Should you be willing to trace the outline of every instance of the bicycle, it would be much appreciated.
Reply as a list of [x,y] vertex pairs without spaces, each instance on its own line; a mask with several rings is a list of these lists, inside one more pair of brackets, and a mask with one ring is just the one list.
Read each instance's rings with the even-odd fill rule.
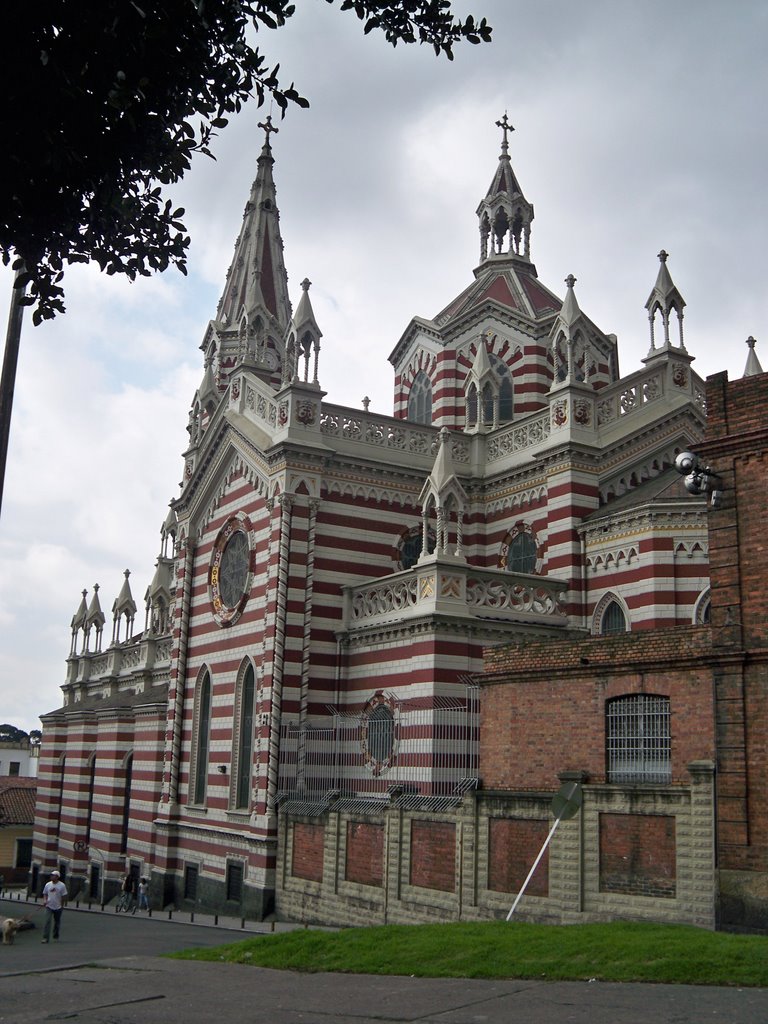
[[122,892],[116,905],[116,911],[135,914],[137,907],[136,901],[132,897],[131,893],[127,892]]

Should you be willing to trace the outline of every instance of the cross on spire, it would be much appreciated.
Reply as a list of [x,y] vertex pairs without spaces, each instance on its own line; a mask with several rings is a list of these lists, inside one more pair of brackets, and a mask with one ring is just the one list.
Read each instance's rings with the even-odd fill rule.
[[508,132],[514,131],[514,128],[508,120],[507,112],[505,111],[503,118],[494,123],[503,130],[502,153],[506,155],[508,152]]
[[258,127],[264,130],[266,134],[265,145],[270,146],[270,134],[279,132],[279,129],[272,124],[271,114],[266,117],[265,122],[258,123]]

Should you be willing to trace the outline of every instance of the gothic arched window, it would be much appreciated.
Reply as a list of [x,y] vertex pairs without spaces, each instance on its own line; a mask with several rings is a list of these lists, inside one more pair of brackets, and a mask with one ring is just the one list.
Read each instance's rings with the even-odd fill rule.
[[235,799],[235,807],[248,809],[250,805],[254,732],[255,681],[253,665],[249,664],[241,681],[240,690],[239,713],[237,727],[237,745]]
[[467,426],[472,427],[476,425],[478,417],[478,397],[476,383],[471,383],[467,392],[467,410],[466,412]]
[[194,755],[192,763],[193,769],[193,777],[191,789],[194,804],[205,804],[207,792],[210,731],[211,707],[211,682],[209,673],[205,670],[198,684],[195,714]]
[[602,613],[600,621],[600,635],[615,635],[623,633],[627,631],[627,622],[625,614],[620,604],[617,601],[613,600],[607,604]]
[[130,813],[133,767],[133,755],[131,754],[126,758],[124,766],[124,782],[121,839],[121,852],[126,852],[128,845],[128,837],[130,821]]
[[507,558],[507,568],[513,572],[530,574],[535,572],[537,547],[535,539],[530,532],[521,530],[509,543]]
[[498,416],[499,422],[509,421],[513,419],[513,392],[512,383],[508,371],[501,380],[499,396],[499,412]]
[[432,387],[430,379],[424,371],[419,371],[413,382],[409,393],[407,419],[427,425],[432,423]]

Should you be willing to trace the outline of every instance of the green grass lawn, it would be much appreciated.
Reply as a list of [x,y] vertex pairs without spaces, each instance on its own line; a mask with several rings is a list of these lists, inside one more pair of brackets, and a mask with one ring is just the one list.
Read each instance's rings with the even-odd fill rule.
[[717,933],[691,927],[621,922],[587,925],[553,926],[522,923],[488,922],[345,929],[337,932],[306,930],[257,937],[212,949],[197,949],[174,954],[177,958],[245,964],[295,971],[361,973],[428,977],[531,978],[551,980],[584,980],[593,978],[605,981],[743,986],[768,986],[768,937]]

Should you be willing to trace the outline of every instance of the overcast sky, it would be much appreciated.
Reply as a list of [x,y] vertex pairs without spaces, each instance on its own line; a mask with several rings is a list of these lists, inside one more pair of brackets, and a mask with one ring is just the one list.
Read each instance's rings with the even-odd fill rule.
[[[509,150],[518,179],[536,213],[530,246],[541,279],[559,295],[573,272],[580,306],[604,331],[618,334],[622,373],[638,370],[650,344],[644,303],[655,281],[661,247],[670,253],[668,267],[686,302],[686,342],[701,376],[727,369],[732,379],[743,374],[749,334],[758,338],[758,354],[768,369],[766,128],[768,4],[758,0],[465,0],[454,8],[488,18],[495,28],[491,46],[459,46],[453,64],[422,48],[390,47],[376,34],[365,37],[355,17],[319,0],[298,0],[296,15],[285,29],[260,34],[261,45],[311,102],[310,110],[291,109],[273,142],[278,199],[293,306],[308,275],[316,318],[323,333],[319,377],[330,401],[357,406],[367,394],[375,411],[391,414],[393,375],[387,358],[413,315],[432,317],[471,281],[480,248],[475,210],[492,178],[501,146],[497,121],[506,109],[515,127]],[[187,209],[186,222],[193,240],[188,279],[174,271],[133,285],[86,267],[66,272],[67,315],[23,333],[0,531],[0,721],[38,729],[38,715],[60,706],[72,619],[83,589],[98,583],[111,637],[111,607],[129,567],[134,598],[141,608],[153,571],[168,502],[179,494],[188,407],[203,374],[199,344],[220,296],[262,142],[265,109],[246,109],[216,140],[216,162],[200,157],[174,198]],[[3,325],[11,275],[0,273]]]

